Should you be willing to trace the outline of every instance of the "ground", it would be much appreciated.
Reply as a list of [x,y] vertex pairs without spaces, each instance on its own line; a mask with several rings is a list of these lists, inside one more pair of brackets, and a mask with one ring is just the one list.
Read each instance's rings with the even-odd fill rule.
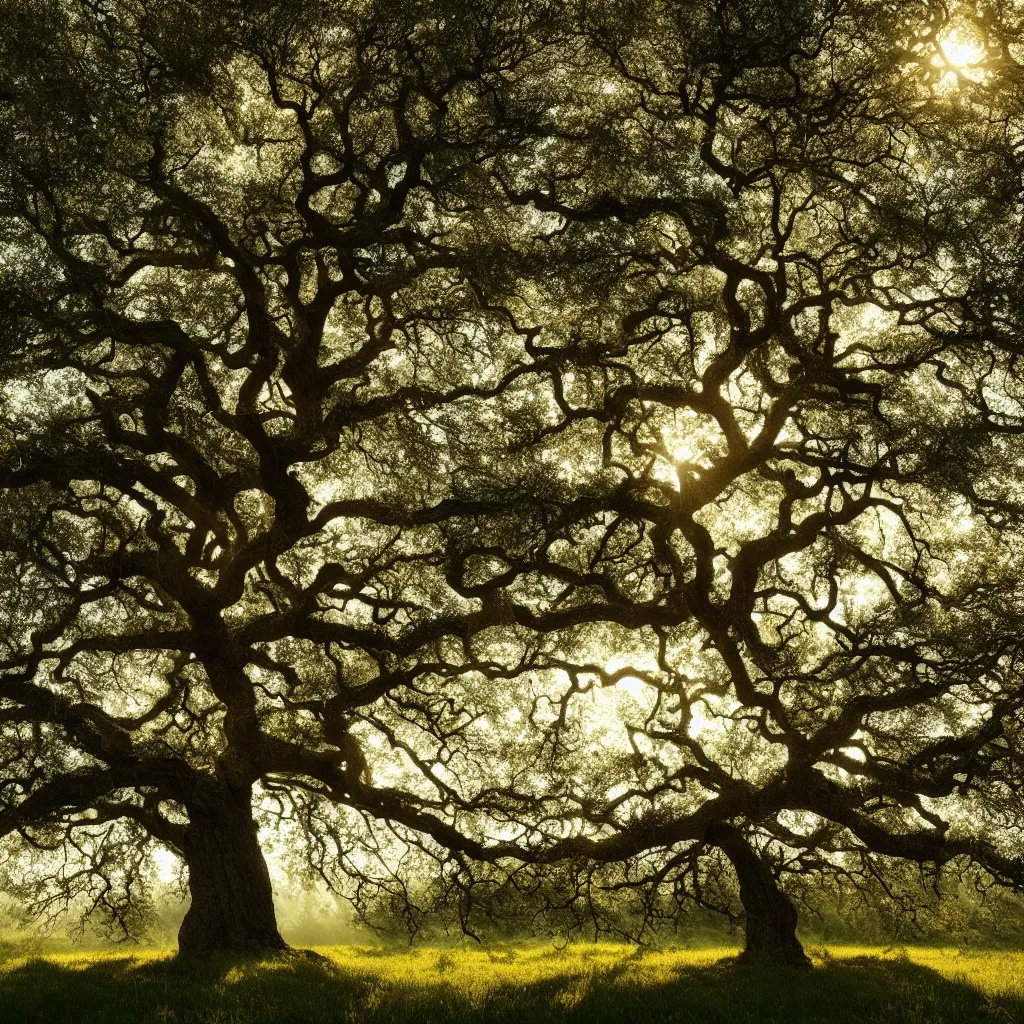
[[737,951],[723,948],[640,951],[622,945],[577,945],[562,949],[533,945],[486,951],[425,948],[395,952],[361,946],[336,946],[241,962],[217,957],[187,965],[176,961],[170,951],[115,951],[28,955],[12,946],[0,952],[0,1020],[29,1024],[153,1022],[160,1024],[442,1024],[600,1024],[784,1022],[788,1024],[955,1024],[1024,1022],[1024,953],[963,951],[927,948],[810,947],[816,969],[805,973],[737,967],[724,960]]

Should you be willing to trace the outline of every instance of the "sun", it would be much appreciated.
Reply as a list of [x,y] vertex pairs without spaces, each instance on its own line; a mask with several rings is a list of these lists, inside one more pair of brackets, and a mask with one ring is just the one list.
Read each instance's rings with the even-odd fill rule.
[[946,68],[949,77],[965,77],[973,81],[979,81],[984,75],[983,63],[986,56],[986,49],[980,40],[959,30],[954,29],[938,40],[938,51],[931,62],[937,67]]

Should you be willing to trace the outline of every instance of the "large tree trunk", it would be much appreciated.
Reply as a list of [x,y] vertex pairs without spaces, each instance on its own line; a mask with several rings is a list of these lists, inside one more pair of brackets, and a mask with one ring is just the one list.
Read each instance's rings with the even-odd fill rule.
[[187,806],[190,820],[182,850],[189,872],[191,904],[179,930],[180,954],[191,955],[223,950],[283,949],[286,945],[278,932],[269,872],[259,843],[249,794],[226,795]]
[[797,911],[791,900],[779,887],[771,871],[747,841],[740,830],[732,826],[721,824],[710,827],[705,836],[707,842],[719,847],[729,859],[738,877],[741,901],[745,912],[745,947],[739,959],[745,963],[769,963],[785,965],[802,969],[809,967],[810,963],[796,934],[798,919]]

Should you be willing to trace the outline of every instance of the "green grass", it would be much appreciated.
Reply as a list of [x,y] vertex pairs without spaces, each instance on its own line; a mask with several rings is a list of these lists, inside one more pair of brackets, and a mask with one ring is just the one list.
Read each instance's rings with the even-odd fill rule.
[[735,952],[729,948],[638,953],[628,946],[579,944],[561,951],[539,946],[508,947],[502,951],[420,949],[393,953],[357,946],[320,947],[319,958],[299,951],[270,959],[242,961],[215,957],[199,963],[181,963],[166,951],[73,953],[27,956],[8,946],[0,960],[0,1021],[90,1024],[143,1021],[158,1024],[262,1024],[347,1022],[373,1024],[538,1024],[624,1022],[628,1024],[785,1022],[791,1024],[972,1024],[976,1022],[1024,1023],[1024,953],[991,953],[915,948],[897,951],[850,947],[811,950],[816,969],[805,974],[737,967],[722,960]]

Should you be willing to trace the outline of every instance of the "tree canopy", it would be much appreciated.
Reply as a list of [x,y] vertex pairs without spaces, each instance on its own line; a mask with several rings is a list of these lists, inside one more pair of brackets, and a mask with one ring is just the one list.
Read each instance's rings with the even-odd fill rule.
[[778,879],[788,871],[857,877],[896,861],[972,864],[1002,885],[1022,886],[1021,728],[1022,402],[1020,323],[1022,12],[1016,4],[803,0],[335,2],[331,0],[4,0],[0,5],[0,508],[0,764],[0,827],[9,857],[35,858],[29,896],[43,909],[78,901],[130,932],[145,904],[147,859],[159,844],[186,863],[192,902],[179,935],[182,950],[280,944],[259,827],[280,824],[330,885],[402,877],[403,850],[424,850],[468,893],[491,873],[570,864],[578,901],[594,886],[701,898],[701,865],[723,854],[735,870],[747,919],[747,952],[802,963],[794,909]]

